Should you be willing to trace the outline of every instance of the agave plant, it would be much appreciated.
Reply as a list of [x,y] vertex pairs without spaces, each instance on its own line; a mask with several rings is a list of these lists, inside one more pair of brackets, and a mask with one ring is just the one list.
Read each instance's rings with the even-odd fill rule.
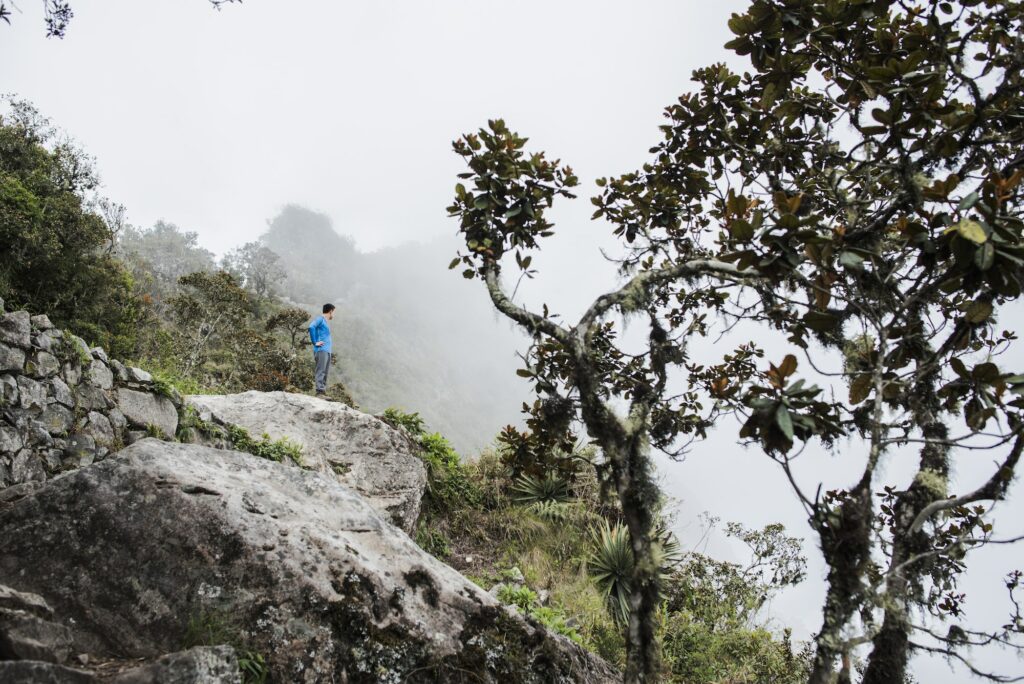
[[514,500],[523,504],[532,504],[542,502],[555,502],[564,503],[570,500],[568,481],[552,473],[549,473],[542,478],[538,478],[528,475],[519,475],[512,488],[515,493]]
[[[602,526],[594,530],[594,547],[588,559],[588,571],[605,598],[608,611],[618,624],[623,625],[628,621],[630,606],[629,599],[631,590],[630,578],[633,570],[634,558],[628,529],[618,522],[613,526],[604,520]],[[682,558],[681,548],[677,538],[660,522],[657,531],[658,560],[662,578],[666,578]]]

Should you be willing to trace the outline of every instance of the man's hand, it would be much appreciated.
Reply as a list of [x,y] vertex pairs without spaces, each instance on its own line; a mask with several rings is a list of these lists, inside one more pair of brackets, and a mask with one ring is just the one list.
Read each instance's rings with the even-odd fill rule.
[[318,341],[315,345],[316,347],[320,347],[324,345],[325,343],[322,341]]

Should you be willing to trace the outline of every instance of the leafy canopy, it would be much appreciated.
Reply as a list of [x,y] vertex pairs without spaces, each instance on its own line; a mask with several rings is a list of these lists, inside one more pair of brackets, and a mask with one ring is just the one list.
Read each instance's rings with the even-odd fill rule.
[[[553,229],[544,214],[556,197],[569,197],[576,180],[570,168],[523,151],[525,140],[499,120],[455,142],[455,152],[467,160],[469,187],[459,183],[449,213],[458,219],[467,250],[459,255],[466,277],[483,279],[496,308],[536,336],[526,371],[539,395],[568,406],[606,452],[619,494],[644,508],[657,506],[642,453],[646,443],[676,455],[726,413],[741,417],[740,440],[757,446],[781,465],[805,506],[829,567],[829,585],[811,680],[825,682],[857,644],[872,643],[864,682],[902,679],[910,649],[934,650],[969,663],[956,640],[940,638],[928,621],[959,619],[963,596],[956,589],[964,552],[990,542],[989,508],[1004,497],[1024,446],[1019,431],[1024,377],[997,359],[1016,342],[1016,332],[999,326],[999,311],[1021,295],[1024,267],[1021,183],[1024,178],[1022,97],[1024,4],[1015,1],[753,0],[747,11],[730,18],[731,48],[751,62],[744,74],[716,64],[693,72],[694,88],[666,109],[661,139],[641,169],[598,181],[594,218],[605,219],[622,242],[622,287],[596,298],[578,322],[564,326],[547,310],[532,312],[516,304],[501,286],[502,268],[510,265],[529,276],[531,253]],[[848,489],[809,494],[796,487],[790,461],[811,441],[829,447],[841,438],[864,469]],[[988,481],[958,496],[948,491],[952,460],[970,448],[1000,454]],[[878,467],[884,455],[899,449],[918,451],[918,474],[909,486],[883,482]],[[618,345],[617,318],[640,318],[650,328],[647,348],[635,354]],[[688,341],[712,332],[725,334],[722,357],[701,364],[689,357]],[[739,336],[753,326],[760,338],[777,335],[789,348],[765,367],[761,346]],[[1019,612],[1002,629],[974,634],[972,643],[1005,643],[1020,633]],[[650,642],[639,628],[653,619],[652,601],[636,594],[632,604],[644,606],[635,643]],[[630,529],[634,545],[651,538],[652,525],[640,515]],[[644,673],[626,669],[633,682],[653,676],[656,660],[647,649]]]

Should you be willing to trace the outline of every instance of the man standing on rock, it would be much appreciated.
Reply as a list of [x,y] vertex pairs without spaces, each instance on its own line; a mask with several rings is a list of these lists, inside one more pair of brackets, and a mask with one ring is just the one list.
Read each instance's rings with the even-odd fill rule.
[[309,326],[309,334],[313,346],[315,365],[315,387],[317,396],[325,395],[332,354],[331,333],[328,321],[333,319],[335,307],[332,303],[325,303],[322,309],[323,315],[317,317]]

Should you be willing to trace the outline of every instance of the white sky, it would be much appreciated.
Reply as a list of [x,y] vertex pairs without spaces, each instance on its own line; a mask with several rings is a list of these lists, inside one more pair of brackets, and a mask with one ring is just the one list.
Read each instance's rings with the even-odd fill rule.
[[219,253],[258,233],[282,204],[295,201],[325,212],[364,249],[455,231],[445,212],[461,162],[450,150],[450,140],[499,116],[575,166],[584,179],[628,169],[642,159],[657,133],[661,109],[682,91],[693,67],[725,57],[726,18],[741,2],[482,2],[478,0],[421,2],[251,1],[215,12],[202,0],[75,0],[75,16],[64,41],[45,39],[39,0],[19,0],[23,11],[0,35],[0,89],[29,98],[98,157],[108,195],[128,206],[131,221],[145,227],[162,218],[199,232],[206,246]]
[[[534,261],[543,277],[523,290],[530,301],[543,299],[571,317],[614,281],[614,271],[602,260],[597,248],[614,246],[606,226],[589,222],[593,178],[631,170],[641,164],[658,136],[662,108],[687,89],[691,70],[721,60],[742,68],[744,64],[721,47],[728,40],[727,17],[747,5],[743,0],[539,1],[438,0],[369,2],[250,0],[217,13],[203,0],[74,0],[75,17],[64,40],[45,39],[40,0],[19,0],[12,27],[0,26],[0,91],[26,97],[96,156],[106,196],[127,206],[129,221],[145,228],[160,218],[198,232],[202,245],[219,253],[257,237],[281,206],[292,201],[329,214],[339,232],[352,235],[362,250],[453,234],[456,226],[444,213],[462,163],[450,150],[450,140],[499,116],[539,147],[573,165],[583,182],[580,201],[557,207],[558,235]],[[812,576],[800,590],[777,604],[781,619],[805,636],[820,624],[821,565],[802,511],[780,475],[764,458],[737,449],[732,430],[709,441],[684,464],[664,467],[670,494],[684,500],[687,515],[707,508],[720,517],[759,526],[777,520],[807,539]],[[811,455],[810,480],[843,475],[835,485],[849,485],[848,465],[839,457]],[[939,663],[917,664],[918,679],[929,682],[963,681]],[[1001,562],[976,582],[995,582],[1006,564]],[[985,665],[1008,658],[978,658]]]

